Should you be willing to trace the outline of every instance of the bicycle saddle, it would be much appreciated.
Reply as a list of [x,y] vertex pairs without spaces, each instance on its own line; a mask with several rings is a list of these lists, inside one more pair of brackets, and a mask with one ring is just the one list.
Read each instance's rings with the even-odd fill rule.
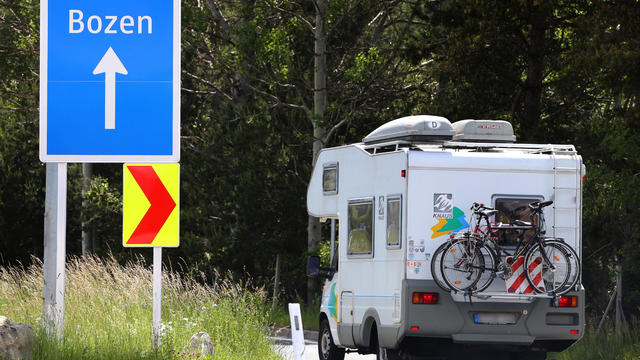
[[484,210],[480,210],[481,213],[488,217],[493,215],[497,213],[498,211],[499,210],[491,209],[486,209]]
[[547,200],[549,201],[538,202],[538,201],[530,203],[528,206],[532,209],[534,210],[539,209],[541,209],[554,203],[553,202],[552,200]]

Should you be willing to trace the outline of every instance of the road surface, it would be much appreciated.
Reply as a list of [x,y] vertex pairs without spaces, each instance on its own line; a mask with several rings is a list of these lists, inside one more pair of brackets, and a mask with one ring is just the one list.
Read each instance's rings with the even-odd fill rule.
[[[283,338],[271,338],[274,343],[273,347],[278,353],[282,355],[284,359],[289,360],[294,360],[293,353],[293,348],[291,344],[291,339]],[[313,340],[305,340],[306,345],[305,348],[304,360],[319,360],[317,345],[315,339]],[[345,359],[348,360],[375,360],[375,355],[362,355],[355,353],[349,353],[351,354],[346,354]]]

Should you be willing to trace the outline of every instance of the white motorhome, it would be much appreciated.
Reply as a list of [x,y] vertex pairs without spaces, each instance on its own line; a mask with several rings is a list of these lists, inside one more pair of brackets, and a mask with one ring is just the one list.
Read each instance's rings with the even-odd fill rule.
[[421,115],[394,120],[373,131],[359,143],[321,150],[307,192],[307,213],[338,225],[332,235],[332,259],[324,285],[320,313],[319,355],[322,360],[343,359],[345,352],[376,353],[379,358],[448,358],[451,354],[469,351],[477,358],[485,352],[494,358],[545,359],[547,351],[561,351],[582,337],[584,329],[584,290],[580,282],[560,299],[552,295],[533,293],[507,286],[507,280],[498,278],[484,292],[468,294],[444,290],[436,284],[431,269],[432,254],[453,234],[469,230],[471,204],[478,202],[498,209],[495,221],[529,220],[521,210],[533,201],[553,200],[553,205],[544,209],[547,235],[563,239],[581,257],[581,229],[582,183],[585,170],[582,160],[572,145],[516,144],[511,125],[507,121],[465,120],[452,124],[444,117]]

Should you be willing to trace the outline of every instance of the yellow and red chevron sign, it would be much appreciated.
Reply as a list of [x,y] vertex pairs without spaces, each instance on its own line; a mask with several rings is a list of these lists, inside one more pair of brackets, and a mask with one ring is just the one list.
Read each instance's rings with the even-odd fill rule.
[[179,164],[124,164],[123,175],[124,179],[123,190],[123,246],[128,247],[179,247]]

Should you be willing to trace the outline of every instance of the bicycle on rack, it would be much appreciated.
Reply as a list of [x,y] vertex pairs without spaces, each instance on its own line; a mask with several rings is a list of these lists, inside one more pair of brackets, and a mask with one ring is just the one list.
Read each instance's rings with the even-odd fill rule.
[[[432,270],[437,283],[446,290],[461,291],[468,293],[478,293],[487,289],[496,277],[507,279],[513,275],[514,267],[520,267],[533,291],[540,293],[547,293],[555,296],[564,294],[574,287],[580,276],[580,265],[577,253],[560,238],[545,237],[545,224],[543,208],[552,204],[552,201],[532,202],[528,206],[531,211],[531,222],[516,220],[511,224],[494,224],[489,219],[498,211],[477,203],[473,203],[471,225],[476,218],[474,229],[451,239],[435,252],[433,261],[439,263],[441,279],[436,277],[432,263]],[[518,240],[515,248],[512,252],[500,245],[498,235],[500,231],[516,231]],[[530,229],[535,233],[531,237],[524,236]]]

